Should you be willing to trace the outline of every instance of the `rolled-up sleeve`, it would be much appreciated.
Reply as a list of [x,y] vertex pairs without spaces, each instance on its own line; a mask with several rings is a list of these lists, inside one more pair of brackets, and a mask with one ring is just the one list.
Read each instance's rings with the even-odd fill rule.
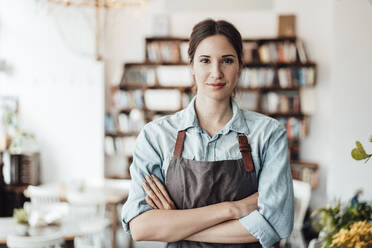
[[268,248],[281,239],[289,236],[293,229],[294,209],[293,185],[288,156],[288,143],[286,129],[282,126],[277,124],[264,146],[262,154],[262,165],[258,180],[258,190],[259,194],[258,203],[258,210],[253,211],[248,215],[239,219],[240,223],[246,228],[249,233],[256,237],[264,248]]
[[141,131],[137,138],[135,148],[133,154],[133,161],[130,167],[131,181],[131,185],[128,198],[122,209],[122,224],[125,231],[130,233],[129,222],[135,217],[144,212],[152,209],[145,201],[146,194],[142,187],[142,184],[145,180],[146,175],[154,174],[156,176],[164,183],[164,179],[161,170],[162,158],[159,150],[154,145],[156,143],[151,136],[151,132],[147,124]]

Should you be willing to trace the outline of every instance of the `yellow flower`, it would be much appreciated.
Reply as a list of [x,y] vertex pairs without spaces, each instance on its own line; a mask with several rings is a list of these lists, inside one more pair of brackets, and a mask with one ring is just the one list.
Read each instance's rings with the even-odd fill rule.
[[349,230],[346,229],[342,229],[332,237],[332,240],[331,247],[348,247],[363,248],[372,247],[372,225],[367,223],[367,221],[359,221],[357,222],[356,222],[351,225]]

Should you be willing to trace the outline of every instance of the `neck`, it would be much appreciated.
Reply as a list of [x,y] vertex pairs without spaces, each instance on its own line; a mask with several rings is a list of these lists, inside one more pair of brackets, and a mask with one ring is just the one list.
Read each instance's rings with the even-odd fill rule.
[[205,97],[198,97],[197,95],[195,103],[195,109],[198,119],[200,126],[205,130],[212,136],[225,126],[232,117],[233,115],[232,107],[230,103],[230,98],[224,99],[226,100],[219,101]]

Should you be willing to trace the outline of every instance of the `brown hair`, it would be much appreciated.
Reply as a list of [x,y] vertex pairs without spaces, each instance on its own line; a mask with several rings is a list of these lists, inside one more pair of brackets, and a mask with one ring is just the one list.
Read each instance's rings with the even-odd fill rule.
[[222,35],[226,37],[234,48],[237,54],[239,64],[242,65],[242,40],[241,36],[239,32],[235,27],[235,26],[228,22],[223,20],[216,21],[212,19],[207,19],[198,23],[194,26],[190,37],[188,53],[189,57],[190,64],[192,64],[194,59],[195,52],[197,47],[201,41],[210,36],[217,35]]

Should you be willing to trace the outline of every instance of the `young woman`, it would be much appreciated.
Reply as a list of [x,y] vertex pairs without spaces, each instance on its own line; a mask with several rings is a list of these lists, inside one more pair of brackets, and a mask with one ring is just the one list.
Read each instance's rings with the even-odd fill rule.
[[225,21],[216,21],[208,19],[195,25],[190,38],[189,51],[190,64],[196,84],[196,95],[186,109],[150,122],[142,130],[138,136],[130,170],[132,179],[130,194],[122,212],[124,229],[130,232],[134,240],[166,241],[169,247],[270,247],[281,239],[288,237],[292,230],[294,209],[293,189],[288,157],[286,129],[278,121],[258,113],[240,110],[233,98],[242,66],[242,42],[240,34],[233,25]]

